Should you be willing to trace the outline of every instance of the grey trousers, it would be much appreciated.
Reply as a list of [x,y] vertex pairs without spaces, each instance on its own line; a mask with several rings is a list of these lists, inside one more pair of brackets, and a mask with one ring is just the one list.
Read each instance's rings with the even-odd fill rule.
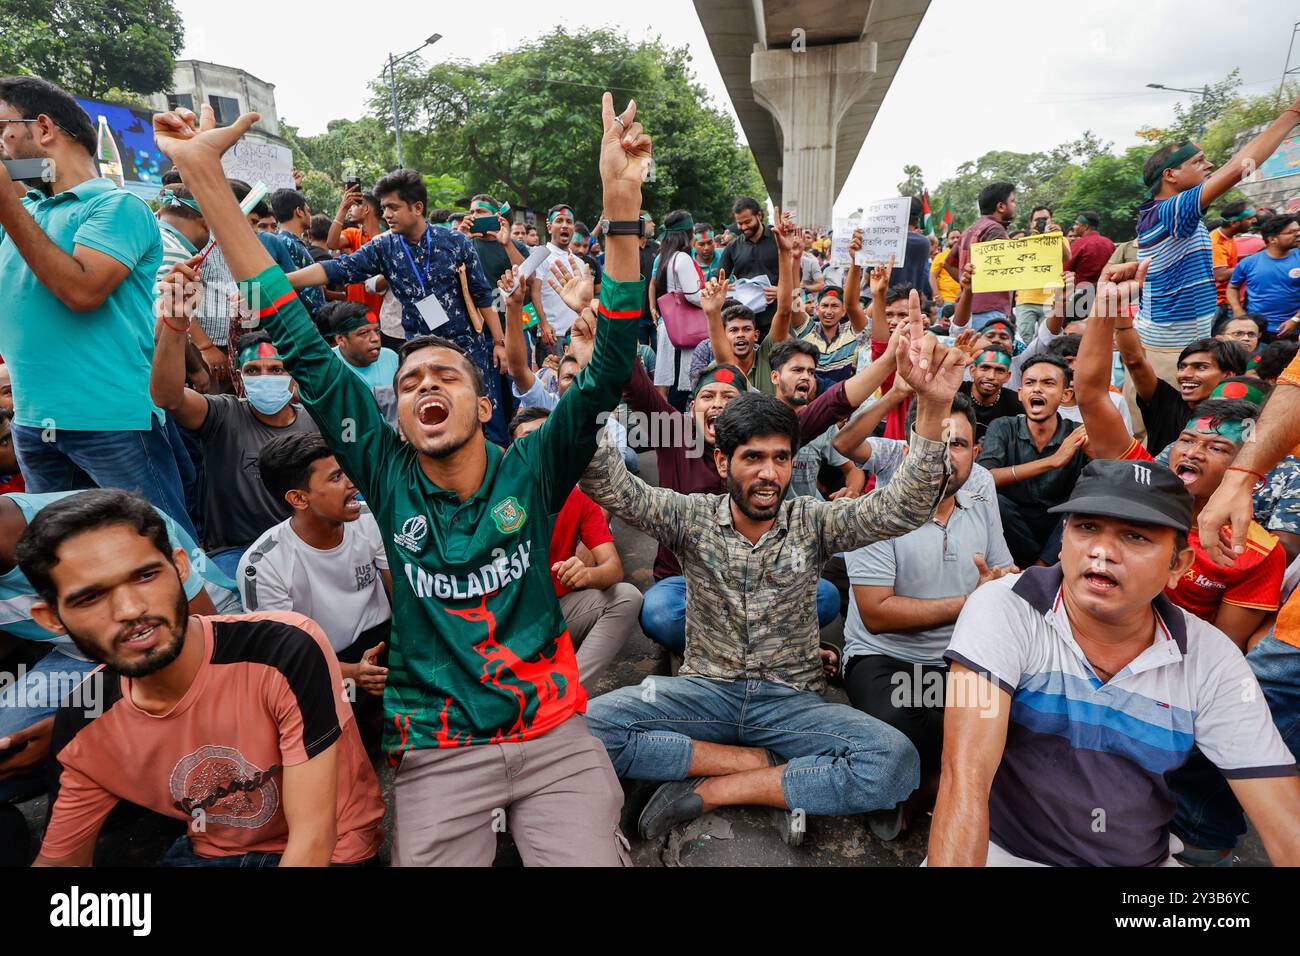
[[490,866],[495,858],[498,832],[509,831],[526,866],[631,866],[628,844],[618,827],[624,794],[602,743],[590,733],[584,717],[576,715],[546,734],[528,741],[406,751],[396,773],[393,866]]
[[603,590],[583,589],[571,591],[558,599],[575,647],[580,681],[590,693],[595,681],[611,662],[629,636],[639,629],[639,616],[642,604],[642,593],[634,586],[624,581]]

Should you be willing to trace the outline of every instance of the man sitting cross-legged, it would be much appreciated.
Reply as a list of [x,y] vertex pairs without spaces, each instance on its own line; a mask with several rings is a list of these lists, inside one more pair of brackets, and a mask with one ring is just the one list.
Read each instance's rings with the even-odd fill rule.
[[640,832],[649,839],[722,804],[757,804],[799,812],[783,817],[787,842],[801,841],[803,814],[836,815],[893,807],[915,789],[920,779],[916,751],[899,731],[850,707],[823,702],[817,694],[825,685],[814,606],[820,569],[834,554],[912,531],[931,517],[952,476],[941,434],[968,357],[925,333],[918,299],[913,293],[910,320],[894,340],[899,373],[913,382],[920,404],[908,457],[888,487],[862,498],[824,502],[808,497],[784,499],[800,434],[794,409],[767,396],[743,395],[731,400],[717,420],[714,460],[727,482],[728,495],[687,495],[649,486],[627,473],[614,449],[600,448],[583,480],[584,491],[624,520],[671,546],[681,560],[686,582],[686,650],[679,677],[655,679],[653,694],[632,686],[592,700],[587,714],[593,732],[604,742],[620,777],[665,781],[640,816]]

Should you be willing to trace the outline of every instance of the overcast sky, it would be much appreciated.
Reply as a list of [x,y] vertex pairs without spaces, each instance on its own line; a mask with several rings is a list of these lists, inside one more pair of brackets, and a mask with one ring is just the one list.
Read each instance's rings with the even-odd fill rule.
[[[918,162],[932,188],[964,162],[992,149],[1044,150],[1089,130],[1121,147],[1135,143],[1134,129],[1165,122],[1179,94],[1147,89],[1147,82],[1194,88],[1220,79],[1236,65],[1249,94],[1278,88],[1294,23],[1300,16],[1296,0],[1240,0],[1229,5],[1168,0],[1095,0],[1083,3],[1036,0],[1000,0],[994,5],[963,0],[933,0],[889,91],[835,208],[841,215],[870,200],[896,195],[904,163]],[[444,38],[425,53],[428,60],[467,59],[479,62],[561,25],[571,28],[611,26],[634,38],[659,33],[667,43],[690,48],[698,77],[717,103],[733,111],[691,0],[587,2],[571,13],[535,0],[494,0],[486,4],[388,0],[377,8],[340,0],[316,0],[307,4],[269,4],[261,0],[175,0],[187,24],[184,56],[237,66],[274,85],[279,116],[310,134],[322,132],[330,119],[363,115],[367,80],[378,74],[389,51],[401,55],[432,32]]]

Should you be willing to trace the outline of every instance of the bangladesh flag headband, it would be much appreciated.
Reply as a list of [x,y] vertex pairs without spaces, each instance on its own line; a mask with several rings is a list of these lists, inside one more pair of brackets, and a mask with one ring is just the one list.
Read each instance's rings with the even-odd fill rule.
[[990,349],[982,353],[978,358],[977,365],[987,363],[1000,365],[1010,370],[1012,359],[1007,353],[997,350]]
[[703,372],[697,381],[692,394],[692,398],[696,397],[703,388],[711,384],[717,383],[730,385],[744,392],[747,381],[744,375],[735,366],[724,364]]
[[1266,395],[1263,390],[1246,382],[1238,381],[1224,381],[1214,389],[1209,398],[1215,398],[1243,400],[1261,407],[1264,402]]
[[509,212],[511,205],[507,202],[503,203],[501,207],[498,208],[483,200],[477,200],[471,204],[471,209],[481,210],[493,213],[502,216]]
[[664,225],[664,233],[673,232],[694,232],[694,219],[689,215],[683,219],[678,221],[671,225]]
[[1208,416],[1201,416],[1191,419],[1186,425],[1184,430],[1191,430],[1206,433],[1216,433],[1241,446],[1244,442],[1244,432],[1245,424],[1244,420],[1224,419]]
[[565,205],[549,213],[547,221],[548,225],[552,224],[556,217],[567,214],[571,218],[575,218],[571,209]]
[[282,359],[272,343],[263,341],[250,345],[240,351],[239,356],[240,365],[260,359]]

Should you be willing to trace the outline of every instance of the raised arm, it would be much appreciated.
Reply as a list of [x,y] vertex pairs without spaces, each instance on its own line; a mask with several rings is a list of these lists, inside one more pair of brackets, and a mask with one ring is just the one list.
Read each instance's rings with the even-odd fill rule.
[[220,158],[260,116],[246,113],[230,126],[218,127],[211,107],[204,105],[201,125],[191,111],[182,109],[154,116],[155,139],[161,151],[174,162],[192,191],[246,301],[254,307],[296,381],[300,397],[350,477],[368,498],[374,493],[371,480],[381,465],[402,452],[402,443],[383,418],[366,382],[345,367],[321,336],[282,272],[276,267],[246,219],[228,185]]
[[[518,269],[513,267],[504,273],[499,282],[506,303],[505,348],[507,368],[519,394],[526,394],[534,385],[535,377],[529,361],[527,342],[523,327],[523,300],[529,284],[518,280]],[[512,293],[511,288],[517,285]]]
[[158,319],[150,380],[150,397],[158,407],[172,413],[182,427],[192,430],[200,428],[208,415],[208,404],[205,397],[186,386],[185,359],[187,335],[198,302],[202,294],[202,284],[191,265],[183,263],[178,265],[160,282],[156,308]]
[[580,489],[599,505],[674,551],[681,549],[691,528],[691,497],[668,489],[650,486],[628,471],[619,449],[611,443],[603,442],[597,449],[581,480]]
[[792,299],[801,271],[801,237],[790,213],[782,214],[779,207],[775,207],[774,223],[771,229],[778,247],[779,258],[777,292],[777,307],[768,336],[774,344],[789,337],[792,313]]
[[891,256],[889,264],[872,267],[869,277],[869,286],[872,294],[871,311],[871,333],[873,341],[888,342],[890,338],[885,301],[889,286],[889,279],[894,267],[894,257]]
[[927,522],[942,499],[950,476],[944,422],[950,413],[953,397],[959,386],[970,357],[959,349],[947,347],[925,330],[918,295],[914,290],[910,297],[911,315],[894,340],[899,375],[909,382],[917,394],[917,415],[907,456],[890,483],[863,498],[822,503],[821,548],[826,555],[851,550],[887,537],[897,537]]
[[1137,394],[1144,400],[1149,400],[1155,392],[1159,379],[1146,357],[1144,348],[1134,327],[1132,317],[1126,316],[1115,324],[1115,342],[1127,374],[1131,376]]
[[884,396],[850,419],[847,425],[838,432],[831,443],[836,451],[860,465],[870,459],[871,447],[867,440],[892,409],[906,401],[912,394],[901,378],[896,377],[894,385]]
[[335,216],[331,222],[330,229],[326,239],[326,247],[334,251],[341,251],[348,248],[348,244],[342,238],[342,232],[347,214],[356,203],[362,201],[359,187],[354,185],[346,188],[342,196]]
[[867,327],[868,317],[861,303],[861,286],[862,270],[855,257],[862,244],[862,229],[855,229],[849,244],[850,266],[845,278],[844,297],[847,316],[854,331],[860,333]]
[[[541,428],[534,434],[551,499],[557,508],[580,477],[595,450],[598,418],[615,408],[636,356],[636,336],[644,289],[640,276],[639,244],[636,235],[611,235],[606,237],[606,261],[594,331],[585,315],[577,317],[573,330],[574,339],[587,334],[593,339],[591,360],[574,381]],[[632,100],[621,116],[615,114],[611,93],[605,93],[602,102],[603,129],[599,163],[605,216],[612,220],[636,220],[641,210],[641,184],[651,161],[651,141],[635,118],[637,106]]]
[[720,269],[716,275],[707,281],[701,296],[700,304],[705,314],[709,332],[709,339],[715,361],[719,363],[735,364],[735,358],[730,341],[726,336],[722,315],[722,311],[730,285],[725,272]]
[[1252,173],[1272,155],[1300,121],[1300,95],[1265,129],[1256,136],[1208,178],[1202,188],[1200,198],[1202,211],[1208,211],[1217,199],[1236,185],[1244,176]]
[[1073,383],[1076,398],[1088,436],[1088,452],[1093,458],[1120,459],[1130,450],[1134,441],[1124,424],[1122,417],[1109,397],[1112,345],[1116,319],[1123,303],[1130,301],[1129,294],[1141,286],[1136,281],[1123,290],[1114,283],[1098,283],[1090,319],[1086,322],[1075,365]]

